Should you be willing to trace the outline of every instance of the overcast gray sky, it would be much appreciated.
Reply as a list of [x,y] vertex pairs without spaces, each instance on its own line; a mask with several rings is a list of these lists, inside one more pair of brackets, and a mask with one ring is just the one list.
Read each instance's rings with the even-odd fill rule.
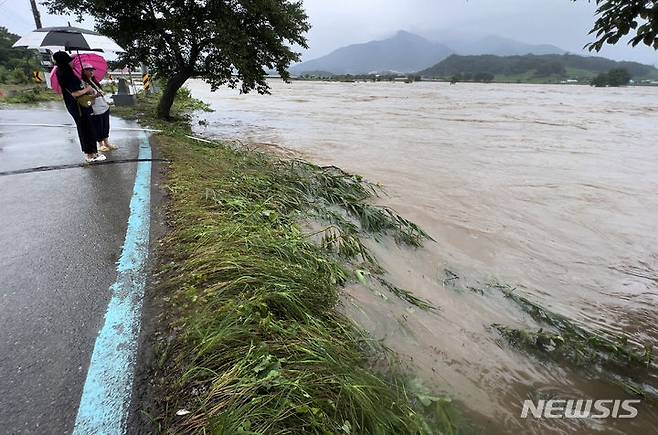
[[[587,34],[594,21],[594,5],[586,0],[579,0],[574,3],[569,0],[330,0],[303,0],[313,28],[308,35],[310,48],[303,56],[305,60],[325,54],[343,45],[388,37],[400,29],[425,34],[440,32],[444,34],[485,36],[491,34],[507,37],[530,43],[544,43],[553,44],[575,53],[580,53],[583,45],[592,39]],[[34,25],[28,0],[0,0],[0,25],[8,27],[10,31],[21,34],[32,30]],[[631,48],[620,42],[617,46],[604,49],[600,55],[620,60],[634,60],[658,65],[658,52],[648,47]],[[66,24],[72,18],[46,15],[45,8],[41,7],[43,26]],[[85,25],[92,28],[92,22],[88,21]]]

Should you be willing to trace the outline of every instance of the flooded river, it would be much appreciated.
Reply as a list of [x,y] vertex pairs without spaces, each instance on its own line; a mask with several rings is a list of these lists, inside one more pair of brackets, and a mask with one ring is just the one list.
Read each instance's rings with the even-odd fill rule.
[[[537,330],[536,324],[509,300],[492,293],[467,290],[492,281],[513,284],[521,295],[594,331],[627,336],[636,344],[658,343],[658,88],[595,89],[585,86],[498,85],[423,83],[272,83],[272,96],[244,95],[225,89],[212,93],[201,81],[189,84],[195,96],[211,103],[216,112],[199,115],[208,125],[196,127],[204,135],[287,148],[314,162],[339,166],[385,186],[388,195],[380,200],[423,227],[436,240],[415,251],[393,246],[373,247],[393,282],[440,307],[436,313],[423,312],[398,299],[361,288],[349,288],[346,309],[355,320],[401,355],[428,388],[454,398],[487,433],[658,433],[658,410],[646,401],[640,405],[638,418],[630,420],[524,420],[519,417],[523,400],[541,398],[621,399],[631,397],[621,388],[592,373],[541,360],[510,347],[490,325],[494,323]],[[658,379],[651,377],[647,387],[658,388]]]

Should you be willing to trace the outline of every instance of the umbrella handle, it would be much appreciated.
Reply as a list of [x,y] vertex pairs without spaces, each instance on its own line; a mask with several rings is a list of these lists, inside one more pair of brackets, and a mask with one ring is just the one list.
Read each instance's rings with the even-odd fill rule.
[[85,79],[84,78],[84,70],[83,65],[80,54],[78,49],[76,49],[77,56],[79,61],[81,70],[80,72],[81,78],[84,83],[86,83]]

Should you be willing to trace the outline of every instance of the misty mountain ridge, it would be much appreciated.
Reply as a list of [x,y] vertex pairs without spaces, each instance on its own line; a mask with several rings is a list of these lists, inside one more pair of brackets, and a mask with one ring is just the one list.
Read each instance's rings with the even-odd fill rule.
[[382,72],[392,72],[407,73],[421,70],[445,58],[454,52],[443,44],[430,41],[422,37],[406,31],[400,31],[388,39],[373,41],[341,47],[325,56],[292,66],[290,70],[294,74],[299,74],[311,71],[326,71],[335,74],[362,74]]
[[445,42],[456,54],[463,55],[488,55],[507,56],[531,54],[536,55],[561,54],[566,54],[567,51],[550,44],[529,44],[507,38],[491,35],[473,40],[450,40]]
[[553,45],[545,44],[533,45],[493,35],[472,40],[466,38],[440,43],[407,31],[400,31],[390,38],[351,45],[339,48],[327,55],[292,66],[291,73],[298,74],[321,71],[336,74],[362,74],[387,72],[410,73],[426,69],[453,54],[469,55],[492,54],[503,56],[529,54],[563,54],[567,52]]

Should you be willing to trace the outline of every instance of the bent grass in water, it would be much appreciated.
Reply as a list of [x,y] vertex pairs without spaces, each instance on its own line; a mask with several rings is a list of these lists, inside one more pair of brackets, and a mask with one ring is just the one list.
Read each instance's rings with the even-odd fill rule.
[[[378,192],[376,186],[336,168],[322,168],[300,161],[281,161],[265,155],[196,142],[176,134],[156,136],[161,149],[172,162],[169,178],[171,232],[163,245],[170,260],[163,269],[161,291],[168,302],[167,315],[172,335],[160,343],[161,405],[163,412],[157,421],[168,433],[267,434],[334,433],[406,434],[435,433],[462,433],[453,412],[444,400],[408,390],[400,376],[393,372],[381,347],[336,311],[340,286],[354,278],[353,262],[359,261],[375,273],[382,271],[360,239],[370,234],[389,235],[405,245],[418,246],[429,236],[414,224],[396,215],[392,210],[365,202]],[[297,223],[309,217],[328,224],[321,233],[321,243],[316,243]],[[389,289],[410,303],[428,309],[432,306],[404,291],[394,291],[392,284]]]
[[[567,364],[607,380],[622,387],[631,393],[654,401],[658,399],[658,365],[654,360],[652,344],[639,345],[630,341],[627,336],[614,336],[590,330],[561,315],[549,310],[521,295],[515,287],[494,281],[480,286],[466,285],[465,288],[480,296],[494,296],[498,294],[511,301],[522,311],[529,315],[539,326],[537,330],[526,330],[496,323],[490,326],[513,347],[529,354],[561,364]],[[459,283],[460,277],[452,271],[443,269],[443,277],[439,277],[442,282],[460,292],[463,290]]]
[[644,397],[658,398],[658,388],[650,386],[649,379],[658,380],[658,366],[653,360],[653,346],[646,345],[641,349],[636,345],[632,345],[626,336],[611,338],[599,333],[589,331],[563,316],[548,310],[518,294],[515,287],[494,283],[491,287],[501,291],[504,296],[512,301],[537,322],[550,330],[545,330],[543,327],[536,331],[529,331],[498,324],[491,325],[512,345],[529,352],[548,357],[558,362],[567,361],[576,367],[596,371],[613,382],[621,385],[631,393]]

